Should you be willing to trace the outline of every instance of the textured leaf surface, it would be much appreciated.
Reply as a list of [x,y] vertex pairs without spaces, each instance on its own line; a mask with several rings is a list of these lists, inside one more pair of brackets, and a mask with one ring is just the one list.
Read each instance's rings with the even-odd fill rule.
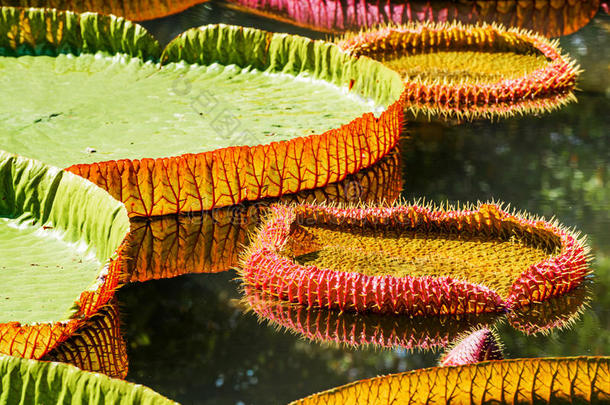
[[[1,58],[2,74],[0,83],[6,95],[0,102],[0,119],[5,123],[2,144],[5,149],[61,167],[66,167],[78,163],[92,163],[106,160],[156,158],[180,155],[187,152],[198,153],[236,145],[252,146],[323,132],[355,119],[371,109],[370,105],[321,81],[297,80],[291,75],[270,75],[260,71],[222,65],[181,67],[174,64],[164,66],[162,70],[155,64],[143,62],[138,58],[84,54],[77,57],[62,55],[54,57],[30,56]],[[222,119],[229,119],[240,127],[223,128]],[[189,92],[181,86],[190,86]]]
[[[276,205],[244,257],[241,274],[244,283],[287,301],[320,308],[387,313],[404,313],[412,315],[433,315],[498,312],[561,295],[578,287],[589,273],[587,247],[570,232],[555,224],[522,215],[509,214],[493,203],[457,210],[411,205],[399,205],[391,207],[334,207],[304,204],[294,207]],[[530,249],[538,251],[538,256],[526,257],[523,263],[501,256],[505,248],[513,255],[528,256]]]
[[121,329],[118,305],[115,299],[94,315],[67,340],[45,355],[41,360],[56,361],[71,364],[83,370],[102,373],[114,378],[125,378],[128,371],[128,362],[126,345],[121,333]]
[[103,14],[111,14],[131,20],[141,21],[154,19],[177,13],[195,5],[206,2],[208,0],[96,0],[0,0],[0,6],[52,8],[77,12],[95,12]]
[[610,399],[610,357],[578,357],[572,358],[524,359],[495,361],[455,367],[437,367],[364,380],[340,387],[294,402],[294,404],[346,404],[383,404],[398,403],[421,404],[444,404],[448,403],[461,404],[509,403],[530,404],[546,403],[563,404],[607,403]]
[[65,338],[84,320],[110,299],[117,284],[120,271],[120,254],[130,225],[124,207],[102,190],[78,177],[54,167],[0,151],[0,213],[5,241],[0,249],[4,257],[0,269],[0,279],[5,287],[0,294],[0,352],[27,357],[40,357]]
[[0,403],[13,405],[22,404],[101,404],[171,404],[175,403],[146,387],[111,378],[97,373],[86,372],[70,365],[52,362],[45,362],[0,355]]
[[350,1],[338,0],[229,0],[231,7],[323,32],[335,33],[393,23],[398,24],[419,21],[428,21],[445,22],[455,20],[467,23],[486,22],[499,22],[505,25],[529,29],[551,36],[567,35],[585,26],[595,14],[599,6],[599,0],[567,0],[505,1],[471,0],[445,1],[441,0],[425,1],[401,0],[403,1],[382,2],[371,0]]
[[[225,271],[237,265],[240,254],[249,241],[249,237],[260,224],[265,210],[273,201],[266,201],[253,204],[242,204],[208,211],[197,215],[161,218],[150,221],[133,221],[126,255],[125,282],[131,282],[173,277],[188,273],[215,272]],[[281,200],[287,202],[324,202],[345,203],[395,201],[401,193],[402,183],[398,149],[389,154],[371,167],[349,176],[341,182],[329,184],[325,187],[282,196]]]
[[0,256],[2,260],[0,267],[0,323],[8,322],[17,320],[25,324],[36,322],[45,322],[68,318],[74,311],[73,304],[83,290],[87,289],[99,272],[102,263],[93,255],[57,237],[57,233],[50,229],[42,231],[39,226],[24,226],[19,223],[22,221],[3,218],[0,222]]

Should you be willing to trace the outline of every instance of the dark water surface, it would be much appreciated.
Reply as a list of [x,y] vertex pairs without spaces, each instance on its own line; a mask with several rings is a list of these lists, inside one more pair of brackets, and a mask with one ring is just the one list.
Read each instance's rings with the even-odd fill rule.
[[[595,19],[577,33],[561,38],[561,46],[578,60],[585,71],[578,95],[579,101],[551,114],[505,120],[497,123],[479,122],[450,127],[436,124],[410,124],[401,145],[404,197],[410,200],[425,197],[426,201],[474,202],[494,199],[510,203],[511,207],[549,218],[554,216],[562,223],[586,233],[594,257],[591,301],[572,324],[546,334],[528,336],[504,320],[496,326],[509,358],[610,354],[610,73],[610,16],[599,13]],[[358,379],[435,365],[440,351],[358,348],[312,342],[259,321],[253,312],[245,313],[237,301],[240,296],[234,270],[221,273],[190,275],[129,285],[119,291],[125,337],[127,341],[130,366],[128,380],[146,385],[171,398],[186,404],[268,404],[283,403]],[[212,2],[192,8],[179,15],[144,24],[164,43],[189,27],[219,22],[306,34],[303,30],[234,12]]]

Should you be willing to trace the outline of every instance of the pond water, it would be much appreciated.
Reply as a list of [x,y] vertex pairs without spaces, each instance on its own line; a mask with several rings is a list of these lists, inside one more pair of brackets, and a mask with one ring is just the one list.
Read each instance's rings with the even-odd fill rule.
[[[610,16],[599,13],[590,23],[576,33],[561,38],[561,46],[578,60],[584,70],[577,102],[550,114],[509,119],[494,123],[484,121],[453,126],[417,123],[409,123],[400,145],[403,198],[440,202],[501,200],[517,209],[557,220],[586,234],[594,259],[590,301],[584,308],[570,307],[581,312],[572,323],[546,333],[529,336],[513,327],[508,319],[495,324],[507,358],[610,354],[610,113]],[[441,350],[361,348],[310,341],[260,321],[239,302],[241,295],[234,270],[216,274],[194,274],[127,285],[118,293],[129,360],[128,380],[146,385],[171,398],[186,404],[271,404],[282,403],[359,379],[436,365]],[[189,9],[181,14],[143,24],[164,44],[189,27],[211,23],[222,22],[320,37],[320,35],[225,9],[215,1]],[[243,239],[227,231],[212,235],[217,239],[210,249],[188,251],[193,255],[236,255],[242,248]],[[199,257],[180,257],[180,263],[164,262],[163,266],[202,271],[215,260]],[[186,238],[184,234],[173,234],[177,244]],[[203,223],[202,218],[192,217],[191,224]],[[575,297],[577,303],[587,299]]]

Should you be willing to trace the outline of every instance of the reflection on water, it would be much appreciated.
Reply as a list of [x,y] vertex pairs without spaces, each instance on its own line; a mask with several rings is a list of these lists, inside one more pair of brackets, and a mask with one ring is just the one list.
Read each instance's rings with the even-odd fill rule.
[[168,278],[191,273],[214,273],[228,270],[235,267],[251,233],[257,229],[269,205],[277,202],[288,203],[309,202],[355,204],[359,202],[393,202],[399,197],[402,186],[402,178],[400,170],[400,153],[397,148],[374,165],[353,175],[348,175],[343,181],[329,184],[325,187],[286,195],[278,199],[268,199],[246,204],[241,204],[187,216],[172,216],[146,221],[132,221],[128,244],[126,274],[122,282],[140,282],[153,279]]
[[490,314],[425,317],[420,316],[382,315],[371,313],[357,313],[348,311],[328,310],[311,308],[277,299],[266,293],[245,286],[243,303],[247,309],[251,309],[260,317],[261,321],[267,321],[270,326],[277,326],[299,335],[309,340],[342,344],[355,347],[369,345],[382,347],[425,350],[443,348],[459,336],[471,330],[492,324],[502,317],[496,314]]
[[557,329],[561,329],[569,327],[578,320],[590,299],[591,293],[590,289],[588,285],[583,285],[565,295],[553,297],[541,303],[533,303],[527,306],[518,308],[506,315],[510,325],[526,334],[532,335],[540,333],[548,333]]
[[427,366],[436,363],[438,353],[428,352],[411,355],[404,350],[392,351],[372,348],[360,349],[307,342],[297,335],[279,332],[274,328],[260,322],[254,314],[243,314],[242,309],[231,304],[240,299],[234,271],[207,275],[191,275],[170,279],[128,285],[117,292],[125,314],[124,318],[130,365],[128,380],[151,386],[158,391],[184,403],[213,404],[235,404],[239,401],[249,404],[280,404],[328,388],[369,376]]
[[[610,355],[610,137],[610,100],[608,91],[609,35],[606,28],[610,17],[604,14],[575,34],[561,38],[586,71],[601,72],[583,79],[584,92],[577,94],[579,101],[556,112],[536,117],[521,117],[493,123],[483,122],[453,126],[420,123],[408,125],[409,135],[402,143],[403,196],[409,199],[424,197],[428,200],[453,202],[498,199],[535,214],[552,217],[587,234],[592,248],[594,276],[589,304],[585,289],[549,302],[552,307],[535,305],[495,324],[508,358],[544,356]],[[258,320],[254,313],[243,313],[241,305],[234,305],[241,297],[233,271],[216,274],[199,274],[126,285],[118,294],[124,314],[124,327],[130,363],[129,380],[148,385],[169,397],[185,403],[217,404],[284,403],[317,391],[367,377],[435,365],[439,353],[351,346],[307,341],[299,334],[281,332]],[[233,266],[242,238],[239,227],[220,228],[204,215],[194,229],[174,218],[169,225],[139,224],[145,227],[136,232],[146,249],[132,255],[139,263],[133,273],[135,279],[157,278],[189,268],[218,270]],[[168,38],[185,30],[184,24],[197,25],[212,22],[240,23],[278,31],[289,30],[287,26],[217,8],[214,3],[198,6],[180,15],[149,23],[156,33]],[[212,240],[201,229],[214,229]],[[213,257],[221,261],[215,269]]]
[[312,341],[331,342],[353,346],[373,345],[381,347],[425,350],[443,348],[470,331],[499,324],[506,318],[511,326],[528,335],[547,333],[567,327],[578,320],[590,298],[589,286],[583,286],[562,296],[554,297],[541,303],[535,303],[525,307],[518,308],[506,315],[496,314],[462,315],[432,317],[389,315],[380,315],[372,313],[357,314],[353,312],[310,308],[280,300],[268,294],[246,286],[242,303],[246,310],[253,310],[262,321],[294,333]]

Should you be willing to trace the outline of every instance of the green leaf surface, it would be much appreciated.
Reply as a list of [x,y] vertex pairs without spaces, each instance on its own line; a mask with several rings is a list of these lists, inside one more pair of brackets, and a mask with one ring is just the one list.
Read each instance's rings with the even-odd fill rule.
[[77,163],[88,163],[126,158],[134,159],[168,157],[190,152],[197,153],[235,145],[255,145],[323,132],[342,125],[370,110],[371,106],[363,100],[348,95],[338,88],[321,81],[313,81],[304,76],[298,79],[291,75],[269,74],[233,65],[225,66],[220,64],[183,66],[172,64],[163,67],[124,56],[82,54],[78,56],[0,58],[0,85],[7,93],[0,101],[0,120],[4,122],[3,148],[62,167]]
[[77,309],[73,306],[80,294],[93,284],[105,264],[122,242],[129,229],[129,223],[124,207],[102,190],[82,178],[38,162],[0,151],[0,286],[0,323],[18,321],[24,324],[67,320]]
[[175,404],[175,403],[146,387],[111,378],[101,374],[82,371],[76,367],[61,363],[30,360],[8,356],[0,355],[0,404],[12,405],[23,404],[109,404]]
[[0,322],[19,321],[26,324],[37,322],[48,322],[69,317],[67,313],[80,293],[88,287],[96,277],[101,264],[97,259],[61,240],[56,238],[52,230],[42,231],[37,227],[32,226],[20,227],[18,221],[5,219],[0,222],[0,256],[2,260],[0,267],[0,309]]
[[367,112],[378,112],[398,98],[403,87],[397,74],[365,57],[357,61],[333,45],[304,38],[243,28],[219,25],[190,30],[172,42],[164,52],[159,64],[155,59],[156,50],[144,29],[120,19],[100,20],[96,14],[84,14],[80,17],[46,10],[31,10],[17,18],[14,9],[4,8],[0,19],[0,62],[0,84],[5,94],[0,100],[0,119],[3,123],[1,148],[62,167],[74,164],[123,159],[156,158],[203,152],[231,146],[266,144],[324,132],[347,123]]

